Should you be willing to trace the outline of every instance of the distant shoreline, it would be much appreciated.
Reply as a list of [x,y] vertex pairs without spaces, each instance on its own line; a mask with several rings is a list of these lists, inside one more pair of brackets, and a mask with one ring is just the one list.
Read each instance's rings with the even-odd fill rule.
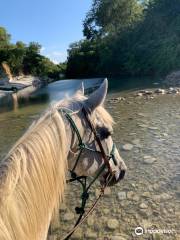
[[42,81],[37,77],[29,75],[25,76],[18,76],[13,78],[13,80],[7,81],[5,80],[7,79],[1,79],[0,83],[3,83],[1,84],[0,85],[0,99],[6,96],[15,92],[17,92],[28,87],[34,87],[34,90],[41,85]]

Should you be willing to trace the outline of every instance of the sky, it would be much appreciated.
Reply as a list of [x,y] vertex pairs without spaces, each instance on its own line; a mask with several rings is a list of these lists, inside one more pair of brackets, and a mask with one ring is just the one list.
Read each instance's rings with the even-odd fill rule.
[[1,0],[0,26],[5,27],[7,31],[11,34],[11,42],[22,41],[28,44],[30,42],[34,41],[40,43],[42,47],[41,52],[44,55],[50,58],[53,62],[57,63],[65,61],[67,57],[67,50],[70,44],[83,38],[83,34],[82,32],[83,26],[82,24],[86,14],[91,6],[92,0],[4,0],[6,1]]

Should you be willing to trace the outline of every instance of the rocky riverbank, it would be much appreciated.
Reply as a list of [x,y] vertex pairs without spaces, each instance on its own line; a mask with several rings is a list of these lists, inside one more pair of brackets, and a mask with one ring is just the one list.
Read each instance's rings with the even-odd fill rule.
[[[153,99],[161,95],[180,95],[180,88],[176,87],[170,87],[168,88],[163,88],[149,89],[137,91],[135,91],[133,97],[136,98],[143,98],[144,100],[148,100]],[[107,99],[108,103],[113,104],[115,104],[121,101],[126,101],[126,98],[121,96],[122,97],[118,97]]]

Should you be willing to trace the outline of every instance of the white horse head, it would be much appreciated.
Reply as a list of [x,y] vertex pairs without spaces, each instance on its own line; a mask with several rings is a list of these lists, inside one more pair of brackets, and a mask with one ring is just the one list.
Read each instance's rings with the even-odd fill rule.
[[[102,155],[96,141],[93,133],[88,124],[87,120],[82,112],[82,108],[85,108],[88,113],[88,117],[93,124],[100,139],[103,147],[107,156],[110,156],[113,150],[114,160],[112,157],[109,162],[111,170],[115,173],[111,181],[110,185],[116,183],[123,178],[126,170],[126,166],[117,149],[114,144],[112,139],[113,127],[113,120],[109,113],[105,110],[103,106],[107,93],[108,85],[108,81],[104,80],[100,87],[87,98],[84,95],[83,86],[81,90],[78,90],[74,97],[77,101],[72,100],[64,107],[71,109],[73,112],[72,117],[75,124],[80,134],[84,144],[87,146],[82,152],[78,161],[75,171],[77,175],[92,176],[96,175],[99,169],[104,162]],[[74,131],[69,124],[67,129],[69,138],[69,144],[68,142],[69,150],[68,161],[69,169],[73,169],[74,165],[79,153],[78,145],[79,141]],[[101,176],[100,181],[104,183],[105,178]]]

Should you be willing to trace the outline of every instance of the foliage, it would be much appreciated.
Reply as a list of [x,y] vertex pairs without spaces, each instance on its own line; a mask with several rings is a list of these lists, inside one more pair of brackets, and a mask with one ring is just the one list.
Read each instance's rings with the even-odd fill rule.
[[86,39],[70,46],[67,68],[67,74],[72,77],[81,76],[127,75],[144,75],[165,74],[170,71],[180,68],[180,0],[152,0],[148,1],[124,0],[94,0],[92,6],[85,19],[84,24],[84,34]]
[[7,47],[8,44],[9,46],[10,36],[7,32],[5,28],[1,27],[0,28],[0,48],[5,47]]
[[93,41],[86,40],[81,42],[75,43],[71,45],[69,50],[68,51],[69,59],[68,57],[67,70],[66,74],[70,77],[75,75],[77,77],[83,77],[88,75],[90,77],[97,73],[98,69],[96,69],[96,65],[97,67],[99,63],[98,48],[98,44],[94,41]]
[[11,71],[14,75],[25,74],[31,74],[37,76],[43,77],[47,77],[57,80],[55,79],[60,79],[60,74],[63,73],[64,75],[66,65],[65,63],[61,64],[55,64],[47,58],[41,55],[40,52],[41,46],[40,44],[35,42],[31,42],[27,45],[21,41],[16,42],[16,44],[14,44],[10,43],[10,36],[7,32],[5,28],[1,27],[0,28],[0,64],[1,66],[2,62],[6,62],[10,67]]
[[95,38],[97,36],[102,36],[100,37],[106,36],[110,34],[114,34],[118,33],[131,26],[137,21],[140,19],[142,11],[142,5],[138,4],[139,3],[135,0],[94,0],[92,5],[92,9],[88,12],[84,22],[84,35],[89,39]]

